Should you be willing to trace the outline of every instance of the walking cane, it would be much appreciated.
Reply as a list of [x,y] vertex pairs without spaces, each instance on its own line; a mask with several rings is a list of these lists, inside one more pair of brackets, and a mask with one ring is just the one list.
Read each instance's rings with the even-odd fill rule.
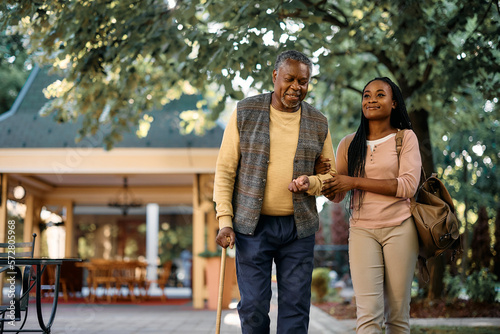
[[[221,259],[220,276],[219,286],[218,303],[217,309],[216,330],[216,334],[220,334],[221,318],[222,304],[224,281],[225,272],[226,258],[227,247],[222,249]],[[228,242],[230,242],[230,238],[228,236],[227,238]]]

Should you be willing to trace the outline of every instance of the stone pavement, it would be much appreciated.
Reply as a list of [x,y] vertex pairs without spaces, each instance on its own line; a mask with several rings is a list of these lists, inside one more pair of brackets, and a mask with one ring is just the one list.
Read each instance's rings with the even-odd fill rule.
[[[216,311],[204,310],[194,310],[189,302],[185,305],[156,305],[80,304],[60,304],[52,331],[53,334],[137,334],[141,333],[150,334],[215,334],[216,316]],[[327,333],[340,334],[347,334],[354,333],[355,320],[345,320],[339,321],[313,306],[311,312],[309,334],[323,334]],[[441,325],[456,326],[492,326],[492,333],[500,333],[500,318],[464,318],[462,319],[412,319],[412,323],[427,326]],[[237,334],[241,333],[238,316],[236,310],[226,310],[222,312],[221,334]],[[36,312],[34,306],[30,312],[29,320],[25,328],[38,328],[35,316]],[[271,333],[276,333],[276,308],[274,304],[271,314]],[[46,305],[48,313],[50,305]],[[6,324],[6,329],[10,328]]]
[[[125,304],[59,304],[54,324],[51,330],[53,334],[163,334],[215,334],[216,318],[216,311],[193,309],[191,302],[181,305],[161,305],[139,304],[135,305]],[[312,305],[310,316],[309,334],[348,334],[355,333],[355,320],[338,320]],[[412,319],[410,323],[425,326],[446,325],[444,326],[491,326],[491,333],[500,333],[500,318],[461,318],[459,319]],[[235,309],[222,311],[221,334],[241,334],[238,315]],[[30,312],[25,329],[39,328],[36,316],[36,308],[34,304],[29,307]],[[275,290],[273,296],[271,307],[271,333],[276,333],[276,319],[277,307]],[[48,317],[51,305],[44,304],[44,316]],[[5,329],[12,329],[7,323]]]
[[[53,334],[137,334],[141,333],[150,334],[215,334],[216,316],[216,311],[202,310],[194,310],[190,303],[184,305],[133,305],[101,304],[60,304],[52,331]],[[311,317],[309,334],[347,334],[354,333],[355,320],[345,320],[339,321],[313,306],[311,310]],[[427,326],[441,325],[456,326],[491,326],[491,333],[500,333],[500,318],[464,318],[462,319],[412,319],[412,323]],[[241,333],[238,316],[236,310],[226,310],[222,312],[221,334],[237,334]],[[36,312],[34,306],[30,313],[29,320],[25,328],[38,328],[35,316]],[[275,326],[276,310],[274,306],[271,312],[271,333],[276,333]],[[6,329],[10,326],[6,325]]]

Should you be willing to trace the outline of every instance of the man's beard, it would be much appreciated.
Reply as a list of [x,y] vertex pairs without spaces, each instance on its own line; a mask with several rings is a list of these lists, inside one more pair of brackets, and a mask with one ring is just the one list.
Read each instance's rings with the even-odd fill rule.
[[290,102],[290,103],[286,101],[285,96],[284,94],[281,98],[281,101],[283,105],[287,108],[292,109],[298,107],[300,104],[302,99],[300,98],[300,94],[299,96],[299,100],[298,98],[297,102]]

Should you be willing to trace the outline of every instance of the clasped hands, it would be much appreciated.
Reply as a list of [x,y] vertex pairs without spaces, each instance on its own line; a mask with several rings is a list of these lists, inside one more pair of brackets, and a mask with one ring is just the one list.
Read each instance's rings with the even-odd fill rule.
[[[349,191],[354,188],[353,182],[353,178],[345,175],[341,175],[331,172],[330,173],[331,177],[323,181],[323,185],[321,193],[330,200],[334,198],[336,194]],[[303,193],[308,190],[310,185],[308,176],[303,175],[291,181],[288,187],[288,190],[294,193]]]
[[[317,160],[315,166],[315,173],[323,175],[329,173],[331,177],[323,181],[322,194],[330,200],[334,198],[337,193],[346,192],[354,188],[354,178],[344,175],[340,175],[330,171],[331,168],[330,159],[325,158],[321,155]],[[288,187],[288,190],[294,193],[303,193],[308,190],[310,185],[308,176],[303,175],[291,181]]]
[[331,178],[327,179],[323,181],[323,185],[321,193],[330,200],[333,200],[336,194],[346,192],[354,188],[354,184],[353,182],[354,178],[344,175],[342,175],[331,172]]

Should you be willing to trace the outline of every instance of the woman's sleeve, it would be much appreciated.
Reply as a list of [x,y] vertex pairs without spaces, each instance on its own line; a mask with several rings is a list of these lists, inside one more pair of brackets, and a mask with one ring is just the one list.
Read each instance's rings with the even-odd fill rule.
[[[340,142],[337,149],[336,162],[337,174],[342,175],[348,175],[348,147],[352,139],[351,137],[349,141],[349,136],[345,136]],[[346,196],[346,192],[343,192],[336,194],[332,201],[333,202],[338,203],[342,201]]]
[[405,130],[405,132],[401,149],[399,160],[398,186],[397,188],[396,197],[407,198],[413,197],[417,190],[419,184],[421,171],[421,166],[422,166],[418,140],[414,132],[410,130]]

